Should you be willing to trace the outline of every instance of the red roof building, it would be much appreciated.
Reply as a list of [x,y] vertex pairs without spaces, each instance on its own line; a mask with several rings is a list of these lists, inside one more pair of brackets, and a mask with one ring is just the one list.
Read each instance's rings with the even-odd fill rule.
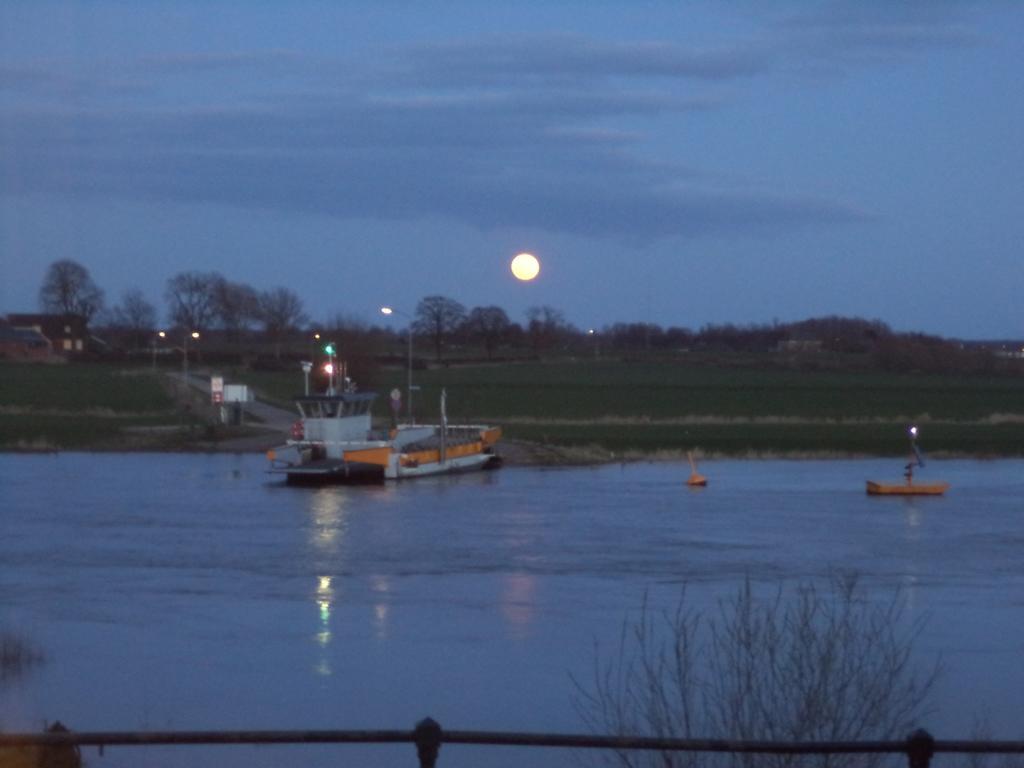
[[7,318],[9,325],[17,330],[30,330],[38,332],[49,341],[53,354],[68,356],[82,353],[87,350],[89,337],[86,318],[76,315],[34,314],[10,314]]

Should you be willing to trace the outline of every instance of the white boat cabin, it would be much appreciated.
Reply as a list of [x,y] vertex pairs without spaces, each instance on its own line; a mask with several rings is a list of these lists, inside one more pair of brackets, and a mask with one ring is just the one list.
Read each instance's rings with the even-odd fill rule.
[[312,395],[296,398],[296,405],[302,418],[303,432],[303,440],[313,442],[321,442],[326,444],[367,440],[371,430],[371,408],[377,393],[366,393],[347,393],[331,395]]

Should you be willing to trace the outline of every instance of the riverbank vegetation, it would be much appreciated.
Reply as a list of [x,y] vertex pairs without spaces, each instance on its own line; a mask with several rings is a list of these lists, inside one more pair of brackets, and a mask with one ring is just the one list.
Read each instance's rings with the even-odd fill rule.
[[17,677],[44,661],[44,654],[28,640],[20,634],[8,630],[0,629],[0,682]]
[[[913,647],[924,626],[920,620],[908,619],[905,600],[899,592],[882,604],[867,600],[854,577],[835,577],[825,586],[810,581],[766,595],[757,593],[749,580],[710,611],[691,608],[684,591],[675,611],[656,612],[645,605],[624,623],[618,648],[599,650],[592,680],[577,680],[577,710],[595,733],[674,739],[722,739],[787,742],[897,740],[919,727],[940,668],[914,665]],[[877,766],[885,763],[885,755],[832,755],[796,760],[791,755],[738,761],[735,755],[617,751],[618,763],[626,767],[692,768],[697,765],[768,765]]]
[[[697,452],[705,455],[760,456],[898,455],[906,451],[905,428],[912,421],[923,427],[922,445],[933,455],[1019,456],[1024,450],[1024,388],[1016,376],[988,374],[960,375],[888,373],[876,371],[794,370],[741,356],[730,360],[700,358],[684,361],[591,358],[432,366],[414,369],[414,413],[419,420],[437,420],[441,389],[446,389],[449,419],[500,423],[509,439],[580,449],[590,456],[615,457]],[[204,447],[232,432],[212,423],[212,411],[197,393],[189,400],[162,369],[120,364],[77,363],[41,365],[7,363],[0,366],[0,447],[6,450],[73,449],[174,449]],[[228,382],[249,384],[261,398],[290,409],[292,397],[304,390],[304,376],[298,365],[288,370],[262,370],[240,365],[212,365],[206,360],[193,369],[223,375]],[[383,422],[387,417],[387,393],[396,388],[405,398],[408,374],[402,364],[377,365],[359,385],[382,393],[375,412]],[[314,371],[310,388],[321,390],[323,383]]]
[[[467,307],[447,296],[426,296],[406,312],[385,308],[376,325],[337,315],[320,324],[310,320],[299,297],[285,287],[262,291],[215,273],[183,272],[168,279],[165,289],[167,328],[157,326],[158,309],[134,289],[108,310],[86,267],[66,260],[52,264],[40,290],[39,303],[51,316],[9,316],[0,326],[0,410],[0,449],[132,448],[207,447],[230,431],[220,430],[211,405],[165,374],[190,369],[248,385],[262,398],[291,409],[291,398],[306,387],[323,392],[327,362],[362,388],[383,393],[376,415],[387,423],[387,394],[395,389],[407,399],[408,370],[415,380],[413,412],[419,419],[438,419],[441,389],[447,390],[450,417],[500,423],[510,438],[581,449],[596,455],[690,451],[731,455],[832,455],[901,453],[907,446],[901,435],[909,422],[927,425],[922,442],[932,453],[1019,456],[1024,450],[1024,340],[966,341],[895,331],[879,320],[831,316],[757,325],[708,324],[696,330],[645,322],[609,322],[594,328],[577,328],[554,306],[531,306],[521,324],[496,305]],[[63,317],[53,333],[82,329],[74,338],[42,339],[32,328]],[[29,365],[2,360],[31,356],[54,364]],[[304,382],[301,365],[312,369]]]
[[0,450],[13,451],[96,450],[184,450],[208,446],[212,439],[233,433],[212,423],[207,403],[195,393],[189,392],[163,372],[135,366],[71,362],[61,364],[0,363]]

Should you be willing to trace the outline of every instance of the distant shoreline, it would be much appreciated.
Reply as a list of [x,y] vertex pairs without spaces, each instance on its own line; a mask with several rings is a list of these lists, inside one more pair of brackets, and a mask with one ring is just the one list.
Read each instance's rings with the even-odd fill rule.
[[[687,452],[674,450],[641,451],[637,450],[612,451],[596,446],[573,446],[514,439],[502,439],[496,447],[506,466],[549,467],[593,466],[620,463],[665,462],[687,462]],[[44,443],[0,447],[0,454],[117,453],[131,453],[262,454],[274,447],[282,444],[289,438],[285,433],[265,433],[210,441],[201,439],[171,444],[147,443],[143,441],[129,441],[123,445],[101,444],[68,448],[49,446]],[[758,461],[780,460],[800,461],[888,459],[898,462],[904,457],[896,455],[834,450],[750,451],[739,453],[697,450],[692,452],[697,461],[735,460]],[[1021,459],[1021,454],[979,453],[939,451],[927,454],[931,461]]]

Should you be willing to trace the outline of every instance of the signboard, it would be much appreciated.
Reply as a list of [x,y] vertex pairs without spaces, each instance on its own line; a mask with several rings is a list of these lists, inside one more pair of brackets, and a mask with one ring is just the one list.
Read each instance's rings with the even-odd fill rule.
[[211,376],[210,383],[211,399],[214,404],[219,404],[223,402],[224,381],[222,376]]
[[252,394],[246,385],[241,385],[231,384],[224,387],[224,402],[249,402],[253,400]]

